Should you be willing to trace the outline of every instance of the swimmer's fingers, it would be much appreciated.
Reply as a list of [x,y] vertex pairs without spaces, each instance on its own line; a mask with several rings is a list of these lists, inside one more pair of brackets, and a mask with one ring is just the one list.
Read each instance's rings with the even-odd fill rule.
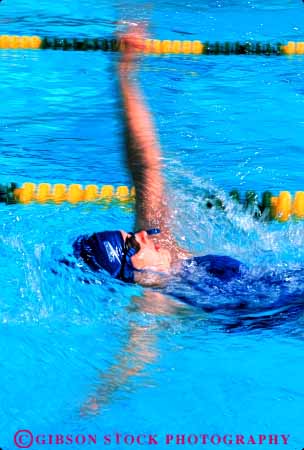
[[126,47],[127,52],[128,51],[132,51],[136,52],[141,51],[144,49],[144,40],[148,38],[147,37],[146,26],[142,24],[138,25],[135,29],[129,30],[124,34],[123,34],[121,38]]
[[126,70],[130,70],[134,68],[133,64],[137,59],[139,54],[143,52],[145,46],[145,42],[144,42],[147,37],[146,28],[146,24],[138,24],[135,28],[134,23],[128,30],[128,31],[119,35],[121,43],[121,48],[122,56],[121,61],[124,65]]
[[137,51],[142,49],[143,45],[142,41],[147,38],[147,25],[144,23],[133,23],[128,26],[128,27],[127,31],[117,34],[120,39],[125,45],[125,50],[130,51]]

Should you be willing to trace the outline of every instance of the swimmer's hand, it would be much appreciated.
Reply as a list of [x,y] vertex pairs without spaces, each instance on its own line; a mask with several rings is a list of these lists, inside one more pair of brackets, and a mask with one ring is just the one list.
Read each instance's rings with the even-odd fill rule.
[[121,57],[119,65],[119,70],[121,74],[127,74],[134,71],[137,67],[136,63],[138,59],[139,54],[143,52],[145,45],[144,41],[147,37],[145,24],[133,24],[129,26],[128,31],[119,35],[122,44],[121,47]]

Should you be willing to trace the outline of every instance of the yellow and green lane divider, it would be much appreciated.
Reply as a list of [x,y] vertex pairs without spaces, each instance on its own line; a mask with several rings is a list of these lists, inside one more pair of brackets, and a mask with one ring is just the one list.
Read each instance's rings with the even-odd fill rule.
[[[170,40],[144,39],[140,42],[143,53],[150,54],[181,54],[185,55],[189,54],[202,55],[265,55],[269,56],[274,55],[299,55],[304,54],[304,42],[299,42],[291,41],[285,44],[280,42],[276,43],[250,42],[203,42],[199,40]],[[70,51],[109,51],[116,52],[124,49],[125,43],[123,39],[107,38],[69,38],[28,36],[0,35],[0,49],[46,49]]]
[[111,201],[125,202],[134,200],[135,192],[134,188],[129,189],[127,186],[121,186],[115,187],[111,185],[105,185],[99,186],[95,184],[91,184],[84,186],[80,184],[73,184],[69,185],[58,183],[53,185],[46,183],[35,184],[31,182],[26,182],[20,187],[15,183],[10,183],[6,185],[0,185],[0,201],[9,204],[17,203],[26,204],[33,202],[44,203],[53,202],[59,204],[66,202],[74,204],[81,202],[95,202],[104,200]]
[[[299,219],[304,219],[304,191],[297,191],[294,196],[288,191],[282,191],[275,197],[270,191],[266,191],[262,194],[261,201],[259,201],[259,195],[254,191],[247,191],[244,197],[242,198],[238,190],[232,190],[229,194],[230,198],[239,204],[243,206],[244,210],[255,218],[264,221],[277,220],[281,222],[285,222],[292,218]],[[213,202],[215,206],[219,206],[225,209],[225,205],[218,199],[213,197],[207,201],[206,207],[213,207]]]
[[[13,182],[5,185],[0,185],[0,202],[8,204],[28,204],[34,202],[42,204],[49,203],[54,203],[59,205],[66,202],[73,204],[77,204],[82,202],[111,203],[109,202],[124,204],[135,201],[135,187],[121,186],[88,184],[85,187],[80,184],[72,184],[68,185],[60,183],[54,184],[45,183],[35,184],[31,182],[26,182],[19,186]],[[264,192],[260,200],[258,194],[254,191],[247,191],[243,197],[238,190],[232,190],[228,195],[236,204],[240,204],[245,211],[257,219],[267,221],[275,219],[284,223],[291,218],[304,219],[304,191],[298,191],[293,195],[287,191],[281,191],[276,197],[269,191]],[[204,193],[202,196],[205,202],[206,208],[213,208],[226,209],[225,202],[214,195]]]

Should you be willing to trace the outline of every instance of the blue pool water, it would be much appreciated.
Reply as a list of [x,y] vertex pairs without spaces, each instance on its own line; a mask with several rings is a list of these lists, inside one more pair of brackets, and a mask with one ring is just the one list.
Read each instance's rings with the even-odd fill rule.
[[[0,252],[1,387],[0,394],[0,448],[16,449],[13,439],[17,429],[29,429],[35,434],[97,434],[98,448],[104,447],[103,435],[112,433],[159,434],[159,449],[182,447],[175,442],[166,446],[162,439],[167,434],[197,434],[290,435],[288,445],[278,444],[276,448],[300,449],[304,446],[303,427],[303,314],[281,314],[273,320],[256,318],[238,323],[230,313],[207,313],[172,299],[161,300],[156,293],[108,280],[103,284],[82,284],[73,271],[66,269],[56,276],[50,269],[58,269],[56,259],[70,251],[71,243],[77,235],[110,228],[131,229],[134,217],[129,207],[83,204],[8,206],[0,204],[1,225]],[[164,153],[166,172],[176,217],[176,233],[184,238],[190,249],[197,252],[226,254],[244,261],[258,276],[268,270],[278,277],[285,270],[294,270],[304,265],[304,222],[262,224],[231,205],[225,212],[205,210],[201,196],[207,189],[223,198],[230,189],[265,191],[303,190],[304,57],[161,57],[145,56],[140,80],[156,120]],[[119,119],[120,105],[114,73],[117,54],[43,51],[12,51],[0,50],[1,103],[0,107],[1,183],[25,181],[130,185],[122,150],[122,127]],[[150,20],[153,36],[163,39],[242,40],[246,39],[276,41],[303,40],[304,5],[301,1],[273,0],[267,3],[260,1],[154,1],[140,6],[135,0],[129,4],[117,0],[93,2],[3,0],[0,4],[0,34],[33,34],[52,36],[113,36],[117,20],[137,17]],[[127,448],[131,445],[111,443],[108,448]],[[301,280],[295,279],[293,289],[301,290]],[[211,304],[216,296],[204,299]],[[82,448],[75,443],[67,448]],[[271,306],[271,292],[266,299]],[[61,447],[49,444],[46,448]]]

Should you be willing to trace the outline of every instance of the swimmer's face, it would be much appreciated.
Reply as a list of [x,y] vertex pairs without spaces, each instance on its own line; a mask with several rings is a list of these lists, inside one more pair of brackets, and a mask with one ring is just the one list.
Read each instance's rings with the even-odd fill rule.
[[[162,248],[157,242],[157,238],[149,236],[145,230],[136,233],[135,237],[140,247],[139,251],[131,257],[132,265],[133,263],[134,268],[142,270],[143,269],[149,269],[153,271],[160,272],[168,272],[170,268],[171,264],[171,257],[170,252],[166,249]],[[122,231],[122,233],[124,240],[130,235],[127,233]]]

